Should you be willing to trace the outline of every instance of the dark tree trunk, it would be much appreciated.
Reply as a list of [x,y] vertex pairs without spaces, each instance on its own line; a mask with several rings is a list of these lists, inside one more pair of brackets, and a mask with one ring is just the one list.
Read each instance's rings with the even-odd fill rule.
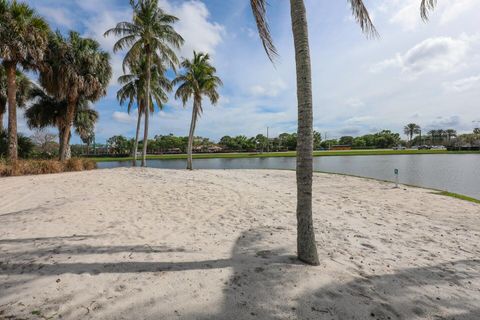
[[297,177],[297,248],[299,260],[312,265],[318,265],[319,261],[318,257],[313,224],[312,211],[312,190],[313,168],[313,109],[311,65],[309,48],[307,18],[305,6],[303,0],[291,0],[291,10],[292,28],[295,48],[297,83],[298,117],[297,167],[296,173]]
[[77,103],[76,99],[69,99],[67,106],[66,118],[65,119],[65,124],[62,131],[61,138],[60,149],[59,160],[62,161],[68,160],[70,157],[69,142],[70,138],[71,128],[72,127],[75,114],[75,111]]
[[7,157],[9,161],[13,162],[17,161],[18,157],[17,125],[16,93],[17,89],[16,82],[16,63],[12,62],[6,62],[5,66],[7,77],[7,88],[8,110],[8,144]]

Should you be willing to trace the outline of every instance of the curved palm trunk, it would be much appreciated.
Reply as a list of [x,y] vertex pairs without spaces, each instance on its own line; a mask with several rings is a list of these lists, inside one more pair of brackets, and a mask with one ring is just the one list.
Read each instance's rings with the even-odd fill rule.
[[142,163],[142,167],[146,167],[146,160],[148,140],[148,127],[150,107],[150,96],[151,74],[151,54],[148,47],[146,51],[147,55],[147,64],[146,69],[147,67],[146,86],[147,86],[146,90],[146,94],[145,98],[146,102],[145,109],[145,116],[144,137],[143,146]]
[[59,160],[64,161],[69,159],[71,155],[69,145],[70,135],[75,113],[75,110],[77,103],[75,99],[69,99],[67,106],[67,110],[65,118],[65,124],[62,130],[60,148]]
[[194,133],[196,125],[197,117],[198,113],[199,103],[198,98],[194,98],[194,102],[192,112],[191,126],[190,127],[188,143],[187,150],[187,170],[193,170],[193,147]]
[[307,18],[305,6],[303,0],[290,0],[291,6],[291,10],[292,28],[294,40],[296,61],[297,85],[298,115],[297,171],[297,244],[298,258],[302,261],[312,265],[318,265],[319,261],[317,252],[312,215],[312,186],[313,164],[313,111],[311,73],[311,65],[309,48]]
[[9,63],[5,63],[5,67],[7,76],[7,88],[8,110],[8,148],[7,153],[9,161],[15,162],[18,158],[17,126],[16,101],[16,92],[17,88],[16,83],[16,63],[12,62],[7,62]]
[[141,121],[141,109],[139,105],[138,110],[137,124],[136,131],[136,135],[134,144],[132,152],[133,154],[133,161],[132,165],[135,166],[136,166],[137,161],[137,157],[138,145],[140,129]]

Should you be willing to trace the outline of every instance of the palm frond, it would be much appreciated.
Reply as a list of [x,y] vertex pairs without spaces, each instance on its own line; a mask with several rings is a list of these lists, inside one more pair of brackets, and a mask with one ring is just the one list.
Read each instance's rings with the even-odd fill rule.
[[278,56],[278,52],[274,44],[271,34],[267,18],[267,9],[266,11],[267,4],[266,0],[251,0],[250,2],[254,17],[255,18],[258,31],[263,46],[269,59],[273,62],[276,57]]
[[352,13],[356,21],[360,26],[362,31],[369,37],[378,37],[379,35],[371,19],[368,11],[362,0],[347,0],[350,2]]
[[421,16],[424,21],[428,21],[429,18],[428,15],[431,10],[432,12],[437,3],[437,0],[422,0],[420,9],[421,13]]

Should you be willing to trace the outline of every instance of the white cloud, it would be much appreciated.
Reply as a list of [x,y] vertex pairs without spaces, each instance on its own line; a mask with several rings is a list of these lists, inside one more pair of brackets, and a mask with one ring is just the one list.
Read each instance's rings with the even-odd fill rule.
[[210,12],[204,3],[200,1],[194,0],[182,2],[178,4],[168,0],[161,0],[159,5],[169,13],[179,18],[179,20],[174,27],[180,35],[184,38],[185,43],[180,52],[181,56],[186,57],[192,56],[193,51],[199,51],[211,54],[215,54],[216,47],[221,43],[225,30],[223,26],[215,22],[210,22]]
[[[400,25],[404,30],[411,31],[415,30],[422,22],[420,15],[420,0],[391,0],[388,2],[383,2],[375,9],[385,14],[390,14],[389,23]],[[432,21],[439,17],[439,24],[446,24],[452,22],[457,19],[464,16],[470,12],[474,12],[480,5],[479,0],[457,0],[453,1],[439,1],[439,2],[435,10],[431,15]]]
[[365,106],[365,103],[359,99],[357,98],[350,98],[344,103],[349,107],[351,107],[356,108]]
[[446,82],[443,84],[446,90],[449,91],[460,92],[464,92],[472,89],[479,86],[480,84],[480,75],[476,76],[473,76],[457,80],[450,82]]
[[426,72],[445,71],[451,71],[461,66],[465,59],[469,50],[472,38],[466,36],[462,36],[456,39],[451,37],[439,37],[427,39],[416,45],[403,54],[397,54],[394,58],[388,59],[374,65],[370,69],[371,72],[379,72],[390,67],[399,67],[405,73],[415,76]]
[[[403,7],[399,8],[396,8],[394,15],[390,19],[390,23],[398,24],[401,25],[404,30],[412,30],[416,28],[421,22],[419,7],[419,1],[415,0],[409,0],[403,2]],[[384,8],[383,10],[388,10]]]
[[68,28],[73,28],[74,24],[74,22],[69,13],[64,10],[60,8],[44,7],[43,6],[37,8],[38,12],[43,16],[57,24]]
[[114,113],[113,111],[112,117],[114,120],[123,123],[135,123],[137,119],[135,114],[134,116],[133,112],[132,114],[129,114],[125,112],[121,112],[115,111]]
[[287,86],[285,82],[280,79],[273,81],[265,85],[255,85],[250,88],[250,93],[255,96],[260,97],[274,97],[278,96],[281,92],[287,88]]
[[442,13],[440,22],[443,24],[448,23],[462,16],[463,14],[472,10],[479,5],[479,0],[456,0],[453,2],[449,2],[444,6],[445,8]]

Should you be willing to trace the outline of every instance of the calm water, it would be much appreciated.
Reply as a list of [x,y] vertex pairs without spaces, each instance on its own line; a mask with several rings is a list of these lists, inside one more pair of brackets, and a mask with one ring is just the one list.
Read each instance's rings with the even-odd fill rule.
[[[314,162],[315,170],[327,172],[348,174],[385,180],[394,181],[394,168],[399,169],[401,183],[448,191],[466,195],[480,199],[480,154],[453,154],[445,155],[405,155],[383,156],[355,156],[333,157],[315,157]],[[275,158],[222,159],[202,159],[194,160],[194,168],[199,169],[295,169],[295,158]],[[186,160],[153,160],[146,162],[149,167],[173,169],[184,169],[186,165]],[[97,164],[99,168],[131,167],[131,162],[105,162]]]

